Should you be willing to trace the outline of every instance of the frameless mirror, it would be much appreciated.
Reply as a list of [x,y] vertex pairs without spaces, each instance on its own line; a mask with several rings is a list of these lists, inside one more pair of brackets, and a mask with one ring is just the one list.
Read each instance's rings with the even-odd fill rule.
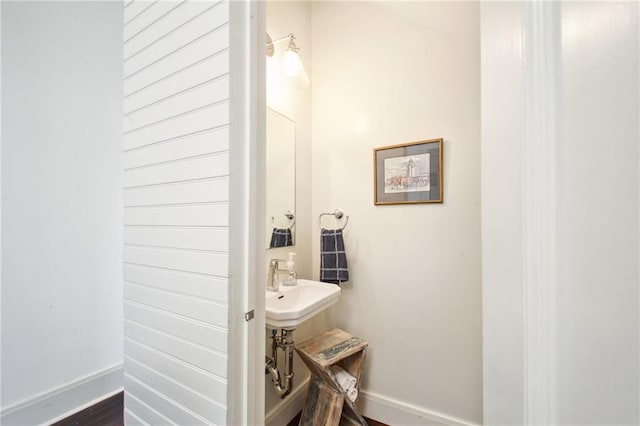
[[295,121],[267,107],[266,136],[266,212],[267,248],[274,248],[291,246],[295,244],[295,146]]

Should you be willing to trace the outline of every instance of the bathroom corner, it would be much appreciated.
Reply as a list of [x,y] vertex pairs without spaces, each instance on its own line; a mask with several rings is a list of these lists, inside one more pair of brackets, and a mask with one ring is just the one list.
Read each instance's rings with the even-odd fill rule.
[[[265,269],[269,267],[268,263],[270,259],[287,259],[289,252],[296,252],[296,272],[300,278],[311,278],[313,274],[312,248],[314,244],[312,230],[314,223],[311,210],[312,200],[311,121],[311,108],[312,88],[297,90],[281,90],[267,85],[267,103],[268,107],[292,120],[295,124],[295,232],[294,246],[271,249],[267,251]],[[275,39],[293,33],[309,78],[314,79],[311,71],[312,51],[311,28],[311,2],[297,2],[267,1],[266,6],[267,32]],[[294,359],[294,376],[292,393],[283,400],[277,394],[274,390],[269,377],[265,375],[265,409],[267,425],[281,425],[287,422],[300,411],[308,382],[309,372],[296,353]],[[330,309],[322,313],[300,325],[295,332],[295,341],[300,342],[326,330],[331,326]],[[265,336],[265,344],[269,355],[271,342],[268,330]]]

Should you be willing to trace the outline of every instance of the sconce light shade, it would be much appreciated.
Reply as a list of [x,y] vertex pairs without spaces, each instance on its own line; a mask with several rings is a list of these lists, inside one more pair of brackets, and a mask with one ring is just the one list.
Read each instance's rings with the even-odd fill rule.
[[308,76],[306,72],[300,56],[298,52],[290,49],[284,52],[282,63],[283,74],[288,78],[295,87],[304,88],[308,87],[310,83]]
[[288,85],[298,88],[305,88],[309,86],[310,82],[299,53],[299,49],[295,43],[295,37],[292,33],[287,36],[273,41],[267,33],[267,47],[268,67],[272,70],[275,68],[273,62],[275,51],[275,44],[285,40],[289,42],[287,50],[282,54],[281,63],[281,71]]

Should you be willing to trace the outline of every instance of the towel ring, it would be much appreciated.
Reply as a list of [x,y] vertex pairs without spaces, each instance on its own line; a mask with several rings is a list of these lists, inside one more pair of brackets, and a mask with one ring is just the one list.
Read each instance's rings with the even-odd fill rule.
[[328,212],[322,213],[319,215],[318,224],[319,228],[322,229],[321,220],[323,216],[329,216],[329,215],[333,216],[338,220],[344,217],[345,221],[344,225],[340,228],[337,229],[343,230],[345,229],[347,225],[349,220],[349,216],[344,214],[341,210],[337,209],[332,212]]
[[[293,221],[289,227],[287,229],[291,230],[295,225],[296,221],[295,220],[295,216],[291,211],[287,211],[284,215],[288,220],[293,220]],[[272,219],[271,222],[272,228],[275,228],[275,217],[273,216],[270,218]]]

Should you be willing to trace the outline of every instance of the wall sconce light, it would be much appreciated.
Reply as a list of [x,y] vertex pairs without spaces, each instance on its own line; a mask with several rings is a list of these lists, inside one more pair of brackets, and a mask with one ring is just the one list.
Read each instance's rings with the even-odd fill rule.
[[275,44],[285,41],[288,41],[288,45],[287,49],[282,56],[282,65],[281,69],[287,81],[289,81],[292,86],[299,88],[305,88],[309,86],[310,82],[299,53],[299,49],[295,43],[295,37],[293,33],[273,41],[267,32],[267,40],[266,49],[268,58],[273,58],[275,54]]

